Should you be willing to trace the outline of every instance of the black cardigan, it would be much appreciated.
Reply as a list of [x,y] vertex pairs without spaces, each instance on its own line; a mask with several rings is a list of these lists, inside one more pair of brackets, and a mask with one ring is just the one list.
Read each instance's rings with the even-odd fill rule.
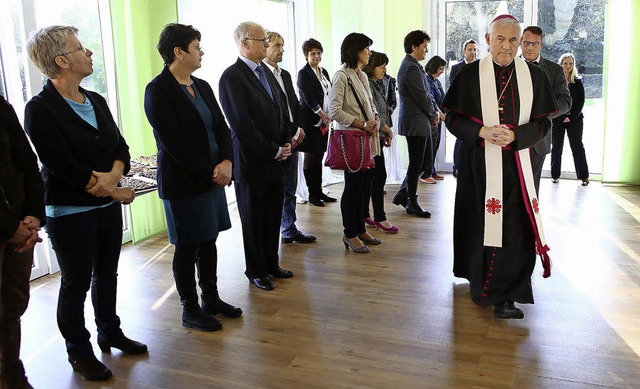
[[130,165],[129,149],[114,120],[105,99],[97,93],[79,88],[82,93],[88,97],[94,108],[98,126],[98,130],[80,117],[58,92],[49,79],[41,93],[31,99],[25,109],[25,128],[43,165],[41,171],[45,187],[45,205],[63,205],[84,206],[105,205],[113,200],[109,197],[96,197],[86,192],[85,188],[91,177],[92,171],[105,172],[111,171],[114,161],[119,160],[125,164],[124,174],[128,172]]
[[36,157],[30,146],[26,136],[11,105],[0,95],[0,242],[6,241],[13,236],[18,227],[21,220],[26,216],[33,216],[41,220],[41,225],[45,225],[45,218],[43,192],[43,183],[39,171]]
[[158,180],[159,196],[164,199],[179,198],[206,192],[214,185],[211,180],[215,166],[224,160],[233,161],[233,148],[230,131],[210,85],[205,81],[192,76],[195,85],[212,113],[214,130],[219,149],[219,161],[211,161],[206,127],[197,110],[188,98],[171,72],[166,68],[148,84],[145,91],[144,108],[148,119],[152,127],[158,150]]

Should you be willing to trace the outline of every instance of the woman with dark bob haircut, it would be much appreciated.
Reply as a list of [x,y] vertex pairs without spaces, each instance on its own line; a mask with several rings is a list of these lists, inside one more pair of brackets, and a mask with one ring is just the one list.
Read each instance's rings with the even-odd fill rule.
[[[224,188],[231,180],[233,153],[230,131],[210,85],[205,81],[193,76],[193,72],[201,67],[203,52],[200,46],[201,33],[189,25],[169,24],[161,32],[157,48],[165,64],[163,71],[146,86],[144,108],[156,139],[158,151],[158,185],[159,195],[164,204],[170,243],[175,245],[173,260],[173,273],[178,294],[183,307],[182,326],[205,331],[214,331],[222,328],[222,323],[212,316],[217,314],[235,318],[241,316],[242,310],[224,302],[219,298],[217,283],[217,257],[216,240],[219,233],[231,227]],[[198,302],[194,269],[197,268],[202,298],[202,307]]]
[[[380,146],[378,133],[379,129],[380,119],[372,97],[368,79],[365,73],[360,69],[369,62],[371,39],[362,33],[351,33],[344,38],[341,47],[341,60],[343,67],[335,73],[330,95],[330,107],[329,111],[331,118],[337,122],[336,129],[363,131],[371,138],[371,150],[374,157],[380,155]],[[368,246],[380,244],[380,240],[370,235],[365,228],[363,209],[369,200],[370,187],[369,170],[361,170],[352,172],[345,170],[344,174],[345,180],[344,189],[341,199],[341,211],[344,230],[343,243],[346,248],[358,253],[366,253],[370,251]]]
[[443,180],[445,177],[438,174],[435,166],[437,152],[441,141],[442,123],[445,118],[445,114],[441,111],[440,106],[444,99],[445,93],[442,84],[438,78],[445,71],[446,61],[442,58],[438,56],[434,56],[429,60],[425,66],[425,71],[427,75],[427,81],[430,87],[429,93],[432,99],[432,103],[438,114],[440,121],[436,126],[431,125],[432,153],[430,156],[425,152],[423,166],[431,166],[431,169],[427,169],[422,172],[420,179],[423,182],[432,184],[439,180]]
[[370,186],[366,186],[365,191],[370,188],[370,194],[374,217],[372,221],[370,217],[368,195],[366,200],[363,204],[363,213],[365,224],[379,228],[388,233],[397,233],[399,229],[387,220],[384,208],[384,187],[387,177],[385,162],[383,151],[383,147],[390,147],[393,136],[393,133],[389,127],[390,119],[390,114],[389,105],[386,97],[388,93],[385,88],[384,79],[386,72],[386,66],[389,61],[387,55],[379,52],[371,51],[369,62],[362,68],[369,78],[369,85],[372,93],[373,101],[380,117],[379,131],[380,145],[380,154],[374,158],[375,166],[371,171],[370,176]]
[[322,192],[322,161],[327,147],[328,135],[328,127],[330,120],[328,112],[329,94],[331,83],[328,72],[319,65],[322,59],[323,48],[320,42],[312,38],[303,43],[302,48],[307,63],[298,73],[297,85],[299,90],[301,110],[300,117],[301,125],[305,132],[305,138],[298,148],[304,155],[303,171],[309,194],[309,203],[322,207],[325,202],[336,202],[335,198],[330,197]]

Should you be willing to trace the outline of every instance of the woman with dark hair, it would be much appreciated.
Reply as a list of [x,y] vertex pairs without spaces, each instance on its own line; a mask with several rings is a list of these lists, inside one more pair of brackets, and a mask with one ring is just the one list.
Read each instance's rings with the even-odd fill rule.
[[576,175],[578,179],[582,180],[582,186],[587,186],[589,183],[589,172],[584,145],[582,141],[584,124],[582,111],[585,101],[585,92],[581,77],[578,73],[575,62],[575,56],[570,53],[565,53],[559,58],[559,63],[563,68],[566,82],[568,86],[572,101],[571,108],[569,112],[553,119],[552,136],[551,167],[551,175],[554,183],[557,183],[561,174],[561,164],[565,133],[568,137],[574,161]]
[[[337,129],[364,131],[371,139],[371,153],[374,157],[379,154],[380,147],[378,134],[379,128],[379,116],[373,101],[369,84],[366,74],[360,69],[368,63],[372,40],[364,34],[358,33],[351,33],[344,38],[341,47],[341,60],[343,67],[335,73],[330,95],[329,112],[331,119],[336,121]],[[364,204],[368,204],[370,191],[369,170],[362,170],[351,172],[345,169],[344,176],[345,180],[343,193],[341,199],[341,211],[344,230],[343,242],[346,248],[358,253],[366,253],[370,251],[368,245],[376,245],[382,242],[378,239],[373,237],[365,229],[363,210]]]
[[[201,67],[203,52],[200,45],[201,33],[190,25],[168,24],[161,32],[157,48],[165,63],[163,71],[146,86],[144,106],[147,117],[152,127],[158,149],[158,184],[159,195],[164,204],[170,243],[174,244],[173,271],[177,291],[183,307],[182,326],[205,331],[214,331],[222,328],[222,323],[212,316],[218,314],[235,318],[241,316],[242,310],[227,303],[220,299],[217,284],[217,257],[216,240],[219,232],[231,228],[224,188],[231,180],[233,149],[230,131],[210,85],[205,81],[193,76],[193,72]],[[198,304],[194,267],[197,268],[202,298],[202,306]]]
[[330,197],[322,192],[322,173],[323,167],[322,162],[327,146],[330,118],[328,112],[329,92],[332,85],[327,71],[319,65],[322,59],[323,48],[320,42],[312,38],[303,43],[302,50],[307,63],[298,73],[297,85],[299,90],[301,109],[301,123],[305,133],[305,140],[298,146],[298,150],[304,153],[303,170],[309,193],[309,202],[316,206],[324,207],[324,202],[337,202],[335,198]]
[[430,87],[430,94],[435,111],[436,110],[440,120],[436,126],[431,125],[432,155],[425,153],[423,165],[432,167],[422,172],[420,180],[430,184],[436,183],[436,180],[442,180],[445,178],[438,174],[435,165],[436,157],[439,146],[441,140],[442,124],[445,118],[445,114],[441,111],[440,106],[444,99],[445,93],[438,77],[444,72],[446,64],[445,60],[438,56],[434,56],[429,60],[425,66],[425,71],[427,75],[427,81]]
[[87,380],[108,380],[112,375],[112,371],[95,357],[90,340],[90,334],[85,326],[84,303],[90,287],[97,328],[97,342],[102,352],[109,352],[112,347],[120,349],[124,354],[139,354],[148,352],[146,345],[128,338],[123,334],[120,319],[116,313],[117,272],[122,240],[122,215],[121,202],[130,204],[134,199],[133,189],[117,187],[121,176],[129,171],[130,161],[129,149],[116,124],[104,98],[99,94],[80,87],[81,81],[93,73],[92,51],[84,47],[78,38],[78,29],[70,26],[51,26],[37,31],[30,39],[27,46],[30,59],[48,78],[43,90],[29,101],[25,110],[25,128],[42,163],[41,173],[44,179],[45,197],[46,229],[61,270],[61,281],[57,307],[57,320],[60,331],[65,340],[69,364]]
[[[413,215],[424,218],[429,218],[431,213],[423,209],[418,202],[417,188],[420,175],[425,170],[430,171],[432,153],[431,136],[431,127],[438,124],[439,118],[429,93],[430,88],[423,69],[419,62],[425,59],[431,37],[423,30],[413,30],[404,37],[404,48],[406,55],[400,66],[397,77],[399,97],[398,134],[406,137],[409,161],[405,178],[400,188],[392,200],[394,204],[404,206],[407,214]],[[429,157],[425,165],[425,154]]]
[[374,217],[372,221],[370,217],[368,195],[363,203],[363,211],[364,222],[369,225],[379,228],[388,233],[397,233],[399,229],[388,221],[384,209],[384,186],[386,181],[387,175],[383,151],[383,147],[390,147],[393,136],[393,133],[389,127],[390,119],[390,114],[384,82],[384,77],[386,73],[386,66],[388,63],[388,57],[383,53],[372,51],[368,62],[362,69],[369,78],[369,84],[372,94],[372,98],[380,118],[379,127],[380,149],[380,154],[374,157],[375,166],[370,173],[370,186],[365,185],[365,193],[369,188]]

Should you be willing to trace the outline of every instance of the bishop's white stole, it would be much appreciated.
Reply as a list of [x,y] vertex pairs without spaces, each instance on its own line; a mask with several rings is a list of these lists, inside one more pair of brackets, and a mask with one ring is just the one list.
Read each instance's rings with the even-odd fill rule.
[[[503,184],[502,147],[485,141],[485,167],[486,175],[484,245],[494,247],[503,247],[503,214],[502,210]],[[550,275],[550,261],[547,253],[548,248],[544,234],[538,200],[535,189],[529,148],[518,151],[515,155],[521,184],[521,189],[536,238],[536,248],[538,253],[542,258],[545,279]],[[484,126],[491,126],[500,124],[494,67],[491,54],[487,54],[479,63],[479,74],[482,112]],[[529,123],[533,101],[532,81],[530,71],[525,61],[518,57],[514,57],[520,107],[518,125]]]

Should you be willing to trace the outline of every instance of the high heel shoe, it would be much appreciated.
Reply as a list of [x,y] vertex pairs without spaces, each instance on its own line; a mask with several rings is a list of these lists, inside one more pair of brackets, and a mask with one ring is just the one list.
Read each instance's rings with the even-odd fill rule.
[[366,244],[359,248],[358,248],[351,244],[347,238],[343,236],[342,240],[347,251],[350,248],[353,252],[358,253],[368,253],[370,252],[369,248]]
[[377,222],[373,221],[370,217],[365,217],[367,218],[363,218],[364,223],[368,225],[368,226],[375,227]]
[[99,336],[97,341],[100,348],[102,352],[109,353],[111,348],[116,348],[122,351],[123,354],[133,355],[145,353],[148,351],[147,345],[128,338],[122,334],[122,335],[113,339],[107,339]]
[[376,221],[375,224],[377,228],[381,229],[385,232],[387,233],[394,234],[398,232],[399,230],[399,228],[393,225],[390,227],[386,227],[379,222]]
[[373,237],[370,239],[365,238],[361,235],[358,235],[358,238],[366,245],[378,245],[382,243],[382,242],[380,239]]

